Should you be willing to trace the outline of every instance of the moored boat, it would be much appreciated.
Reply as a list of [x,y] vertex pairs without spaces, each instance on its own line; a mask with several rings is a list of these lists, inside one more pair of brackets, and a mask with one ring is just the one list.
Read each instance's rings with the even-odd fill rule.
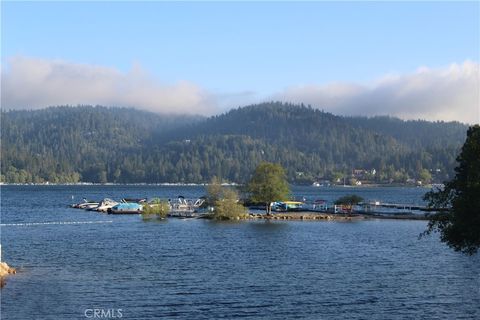
[[102,200],[97,207],[92,209],[93,210],[101,212],[108,212],[108,210],[118,204],[118,202],[108,198],[106,198]]
[[143,203],[147,202],[147,199],[145,198],[124,198],[120,201],[122,202],[129,203]]
[[283,212],[302,211],[306,208],[303,207],[305,203],[298,201],[278,201],[280,202],[275,202],[271,204],[272,211]]
[[72,208],[85,209],[91,209],[97,207],[98,207],[99,203],[100,202],[96,201],[87,200],[85,197],[82,202],[76,204],[72,204],[71,206]]
[[174,200],[169,199],[169,204],[171,209],[169,215],[169,216],[173,217],[188,218],[192,218],[197,217],[202,214],[200,209],[205,202],[205,198],[201,197],[195,200],[193,199],[187,199],[182,196],[178,196],[178,198]]
[[111,214],[138,214],[142,212],[143,206],[143,205],[136,203],[124,202],[126,203],[119,203],[116,205],[108,209],[108,213]]

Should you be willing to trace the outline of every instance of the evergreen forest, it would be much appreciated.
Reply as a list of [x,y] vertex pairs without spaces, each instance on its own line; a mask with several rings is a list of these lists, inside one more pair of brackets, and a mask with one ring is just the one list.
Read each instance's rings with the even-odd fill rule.
[[452,177],[458,153],[465,140],[468,126],[457,122],[406,121],[390,117],[346,117],[334,115],[308,106],[277,102],[271,102],[233,109],[223,114],[211,117],[158,114],[126,108],[95,106],[60,106],[37,110],[1,111],[1,181],[8,183],[72,183],[83,182],[106,183],[206,183],[216,176],[227,182],[244,183],[249,180],[256,166],[263,161],[278,163],[285,168],[289,182],[299,184],[310,184],[317,181],[332,183],[371,183],[396,184],[441,182]]

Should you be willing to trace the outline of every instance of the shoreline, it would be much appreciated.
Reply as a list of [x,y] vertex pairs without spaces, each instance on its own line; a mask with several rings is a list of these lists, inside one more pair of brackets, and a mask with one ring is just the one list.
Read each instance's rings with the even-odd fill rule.
[[9,266],[8,265],[8,264],[4,262],[0,262],[0,288],[3,288],[6,284],[6,277],[13,274],[16,274],[16,269]]
[[406,214],[398,215],[383,215],[361,214],[339,214],[319,213],[305,212],[275,213],[268,216],[264,214],[249,212],[248,216],[245,220],[287,220],[306,221],[304,220],[313,221],[348,221],[371,220],[413,220],[428,221],[429,217],[411,214],[405,215]]
[[[168,182],[160,183],[97,183],[89,182],[67,183],[47,183],[49,182],[41,183],[10,183],[0,182],[0,186],[186,186],[184,187],[193,186],[208,186],[210,183],[172,183]],[[292,186],[301,187],[309,187],[317,189],[343,188],[347,189],[360,188],[380,188],[384,187],[389,188],[419,188],[430,189],[439,184],[430,184],[421,186],[408,184],[382,184],[367,184],[351,186],[352,185],[340,185],[318,186],[299,184],[291,184]],[[222,183],[222,186],[241,186],[244,184],[234,183]]]

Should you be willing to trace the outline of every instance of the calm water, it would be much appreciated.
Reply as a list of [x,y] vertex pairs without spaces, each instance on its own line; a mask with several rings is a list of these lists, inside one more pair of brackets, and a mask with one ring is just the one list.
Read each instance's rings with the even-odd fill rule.
[[[256,222],[222,223],[211,221],[170,219],[164,222],[145,222],[138,216],[112,216],[67,208],[66,205],[85,196],[92,199],[153,196],[174,197],[180,194],[190,197],[202,196],[205,190],[199,187],[123,186],[3,186],[1,190],[1,240],[4,260],[18,268],[18,274],[10,278],[1,293],[1,319],[93,319],[92,309],[110,310],[110,318],[119,317],[118,308],[123,319],[216,319],[220,318],[297,319],[480,319],[480,256],[468,257],[451,251],[434,237],[418,240],[417,235],[424,230],[426,223],[421,221],[301,222]],[[297,196],[333,200],[344,194],[355,192],[367,199],[420,204],[425,189],[411,188],[326,188],[298,187],[294,191]],[[15,224],[68,221],[100,222],[87,224],[11,225]]]

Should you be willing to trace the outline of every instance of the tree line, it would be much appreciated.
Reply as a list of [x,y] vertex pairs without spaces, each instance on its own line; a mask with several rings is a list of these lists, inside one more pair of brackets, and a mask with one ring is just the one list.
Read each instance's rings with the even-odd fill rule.
[[322,179],[333,181],[346,177],[348,181],[355,169],[364,169],[365,173],[361,178],[377,183],[404,183],[409,179],[441,182],[452,176],[457,154],[465,138],[467,126],[459,123],[428,122],[424,121],[411,122],[390,118],[349,118],[337,116],[307,106],[272,102],[235,109],[221,115],[208,118],[188,116],[160,115],[131,109],[94,106],[56,107],[34,111],[1,111],[2,155],[1,180],[8,183],[51,182],[141,183],[183,182],[206,183],[216,176],[226,181],[245,183],[257,165],[263,161],[280,163],[285,169],[287,178],[292,183],[310,183]]

